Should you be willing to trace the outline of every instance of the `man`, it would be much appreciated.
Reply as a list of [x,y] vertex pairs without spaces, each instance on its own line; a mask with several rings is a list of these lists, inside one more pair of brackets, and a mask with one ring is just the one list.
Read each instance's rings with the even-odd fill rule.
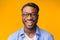
[[22,29],[12,34],[8,39],[9,40],[54,40],[52,35],[44,30],[40,29],[36,24],[37,24],[38,18],[39,14],[38,16],[39,8],[36,4],[32,3],[28,3],[22,7],[22,19],[24,26]]

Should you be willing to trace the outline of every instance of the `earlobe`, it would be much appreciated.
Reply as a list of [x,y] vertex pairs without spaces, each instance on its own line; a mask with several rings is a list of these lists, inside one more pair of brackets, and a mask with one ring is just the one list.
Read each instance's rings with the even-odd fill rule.
[[39,18],[39,15],[38,16]]
[[36,16],[39,17],[39,15]]
[[40,15],[37,15],[37,20],[39,16]]

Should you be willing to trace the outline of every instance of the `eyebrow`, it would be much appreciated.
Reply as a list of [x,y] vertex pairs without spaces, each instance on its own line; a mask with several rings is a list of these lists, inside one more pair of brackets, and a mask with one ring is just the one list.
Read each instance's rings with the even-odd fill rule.
[[[29,13],[27,12],[22,12],[25,13]],[[35,13],[37,12],[33,12],[31,13]]]

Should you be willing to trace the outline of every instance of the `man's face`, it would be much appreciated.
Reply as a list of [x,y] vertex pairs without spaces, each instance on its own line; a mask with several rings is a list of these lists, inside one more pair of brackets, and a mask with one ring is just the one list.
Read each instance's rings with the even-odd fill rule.
[[27,6],[23,8],[22,13],[22,20],[24,24],[25,27],[30,29],[34,27],[36,25],[38,17],[38,13],[37,13],[35,8],[30,6]]

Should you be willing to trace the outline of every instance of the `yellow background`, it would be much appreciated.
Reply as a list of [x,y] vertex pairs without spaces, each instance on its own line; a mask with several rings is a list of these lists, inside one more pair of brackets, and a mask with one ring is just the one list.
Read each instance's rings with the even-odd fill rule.
[[59,16],[60,12],[60,1],[58,0],[0,0],[0,40],[7,40],[8,36],[21,28],[22,28],[23,25],[22,20],[21,13],[22,15],[21,10],[22,6],[27,3],[29,2],[33,2],[37,4],[38,4],[39,8],[40,8],[39,15],[39,19],[37,25],[41,28],[49,32],[54,35],[54,39],[56,40],[60,40],[60,16],[59,18],[60,14]]

